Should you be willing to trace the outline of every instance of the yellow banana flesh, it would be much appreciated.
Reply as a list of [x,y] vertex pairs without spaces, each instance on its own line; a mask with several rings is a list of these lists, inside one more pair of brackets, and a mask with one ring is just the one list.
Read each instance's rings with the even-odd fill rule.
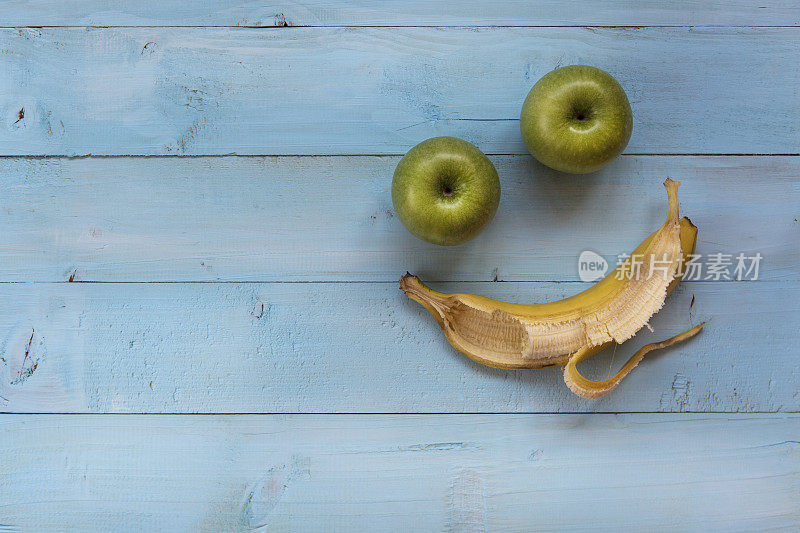
[[668,178],[665,182],[669,201],[667,219],[662,227],[643,241],[627,259],[606,277],[585,291],[560,301],[530,305],[502,302],[481,296],[461,293],[447,294],[431,290],[415,276],[407,274],[400,279],[400,286],[407,296],[423,305],[437,321],[454,348],[479,363],[500,368],[538,368],[555,364],[564,365],[564,380],[572,391],[583,397],[594,398],[607,394],[633,369],[647,352],[679,342],[694,335],[702,329],[702,324],[682,334],[662,342],[648,345],[639,350],[615,376],[602,382],[593,382],[581,376],[576,367],[578,363],[613,343],[623,343],[641,329],[662,306],[667,296],[681,278],[685,258],[693,253],[698,230],[688,218],[679,219],[677,190],[680,183]]

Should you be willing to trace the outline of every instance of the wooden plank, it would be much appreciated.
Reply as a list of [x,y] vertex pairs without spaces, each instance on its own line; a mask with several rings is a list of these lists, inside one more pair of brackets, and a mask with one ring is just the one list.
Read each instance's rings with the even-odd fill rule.
[[800,10],[795,2],[788,0],[760,1],[731,0],[723,3],[702,1],[693,3],[657,0],[645,0],[635,3],[636,9],[626,0],[584,3],[577,10],[573,5],[557,0],[531,1],[525,0],[509,0],[491,3],[475,0],[387,0],[328,0],[311,3],[294,0],[275,2],[197,0],[190,2],[163,2],[144,0],[134,3],[124,3],[95,0],[76,2],[45,0],[6,1],[0,17],[1,26],[60,26],[69,25],[92,26],[333,26],[411,26],[418,25],[453,26],[520,25],[524,26],[557,25],[799,25]]
[[[703,321],[709,321],[703,334],[670,350],[649,356],[614,393],[595,401],[582,400],[566,389],[559,368],[519,371],[494,370],[472,362],[452,349],[427,311],[404,296],[394,283],[200,284],[0,284],[0,412],[178,413],[375,412],[709,412],[793,412],[799,409],[797,332],[800,328],[800,289],[797,282],[695,282],[680,285],[651,323],[655,333],[643,331],[635,339],[585,363],[585,373],[602,380],[644,343],[665,339]],[[518,302],[551,301],[569,296],[587,287],[579,283],[441,283],[434,286],[449,292],[460,290]]]
[[288,31],[218,28],[3,29],[0,34],[0,89],[4,127],[0,129],[0,155],[259,154],[402,154],[423,138],[446,134],[467,138],[488,153],[527,154],[519,133],[518,119],[522,101],[537,79],[560,64],[587,63],[612,71],[629,94],[634,111],[634,131],[628,153],[800,153],[798,121],[800,74],[800,42],[795,28],[490,28],[298,28]]
[[484,234],[468,244],[453,248],[430,245],[411,236],[394,215],[389,188],[397,157],[343,157],[3,159],[0,206],[0,281],[263,281],[394,281],[407,269],[429,280],[578,281],[577,260],[581,251],[589,249],[604,255],[612,266],[664,221],[665,195],[661,182],[667,174],[681,180],[681,208],[700,228],[698,253],[763,254],[759,279],[800,281],[800,250],[796,243],[800,197],[800,157],[623,157],[601,172],[591,176],[566,176],[545,169],[529,156],[494,156],[493,160],[501,174],[503,194],[498,214]]
[[0,423],[3,445],[0,449],[0,517],[5,531],[42,530],[97,531],[443,531],[618,531],[620,524],[639,531],[735,531],[792,530],[800,520],[800,478],[797,457],[800,446],[800,417],[787,415],[713,416],[639,414],[635,415],[263,416],[1,416]]

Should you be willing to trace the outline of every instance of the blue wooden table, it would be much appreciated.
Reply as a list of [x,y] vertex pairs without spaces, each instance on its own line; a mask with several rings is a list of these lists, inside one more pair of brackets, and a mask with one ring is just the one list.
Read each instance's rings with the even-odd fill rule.
[[[0,3],[0,531],[511,531],[560,530],[717,531],[798,530],[800,518],[800,7],[795,0],[707,2],[425,1],[133,2],[29,0]],[[425,311],[400,293],[395,280],[408,269],[444,291],[460,290],[521,302],[557,300],[586,288],[578,279],[577,256],[589,249],[610,259],[629,250],[663,222],[663,178],[681,179],[681,208],[700,229],[698,253],[763,254],[758,279],[683,282],[651,323],[653,330],[586,363],[586,373],[602,378],[640,346],[709,321],[701,336],[663,353],[653,353],[610,395],[592,402],[570,394],[557,368],[510,372],[478,366],[454,351]],[[561,64],[593,64],[612,73],[627,91],[634,111],[634,134],[624,155],[598,174],[574,177],[548,170],[529,157],[518,132],[520,104],[536,79]],[[456,248],[438,248],[411,237],[393,213],[388,184],[401,154],[421,140],[436,135],[462,136],[488,153],[500,173],[504,193],[496,219],[478,239]]]

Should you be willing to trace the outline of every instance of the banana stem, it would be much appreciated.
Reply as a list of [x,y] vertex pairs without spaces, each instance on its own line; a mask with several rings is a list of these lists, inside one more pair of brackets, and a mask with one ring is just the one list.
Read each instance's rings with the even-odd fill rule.
[[664,183],[668,196],[668,214],[667,218],[668,222],[677,222],[679,217],[678,188],[681,182],[667,178]]
[[571,356],[563,370],[565,383],[576,394],[585,398],[592,399],[601,397],[613,390],[630,371],[638,365],[645,355],[651,351],[661,349],[683,341],[692,337],[701,331],[705,321],[689,330],[666,340],[645,345],[636,352],[614,376],[603,381],[591,381],[581,375],[577,368],[577,364],[596,353],[591,347],[586,346]]

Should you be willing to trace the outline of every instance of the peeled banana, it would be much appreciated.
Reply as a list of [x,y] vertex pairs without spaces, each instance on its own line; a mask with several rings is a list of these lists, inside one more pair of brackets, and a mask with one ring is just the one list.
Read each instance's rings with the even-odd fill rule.
[[585,291],[560,301],[530,305],[502,302],[481,296],[461,293],[447,294],[431,290],[415,276],[407,274],[400,279],[400,286],[407,296],[423,305],[436,320],[453,347],[475,361],[493,367],[518,369],[562,365],[565,383],[574,393],[586,398],[597,398],[613,390],[649,351],[665,347],[693,336],[702,329],[703,324],[662,342],[646,345],[634,354],[616,375],[599,383],[586,379],[577,371],[577,364],[613,343],[622,343],[639,331],[663,305],[666,297],[682,277],[685,258],[694,252],[698,230],[687,217],[679,219],[677,190],[680,183],[668,178],[664,183],[668,196],[667,219],[663,226],[644,240],[628,258],[606,277]]

